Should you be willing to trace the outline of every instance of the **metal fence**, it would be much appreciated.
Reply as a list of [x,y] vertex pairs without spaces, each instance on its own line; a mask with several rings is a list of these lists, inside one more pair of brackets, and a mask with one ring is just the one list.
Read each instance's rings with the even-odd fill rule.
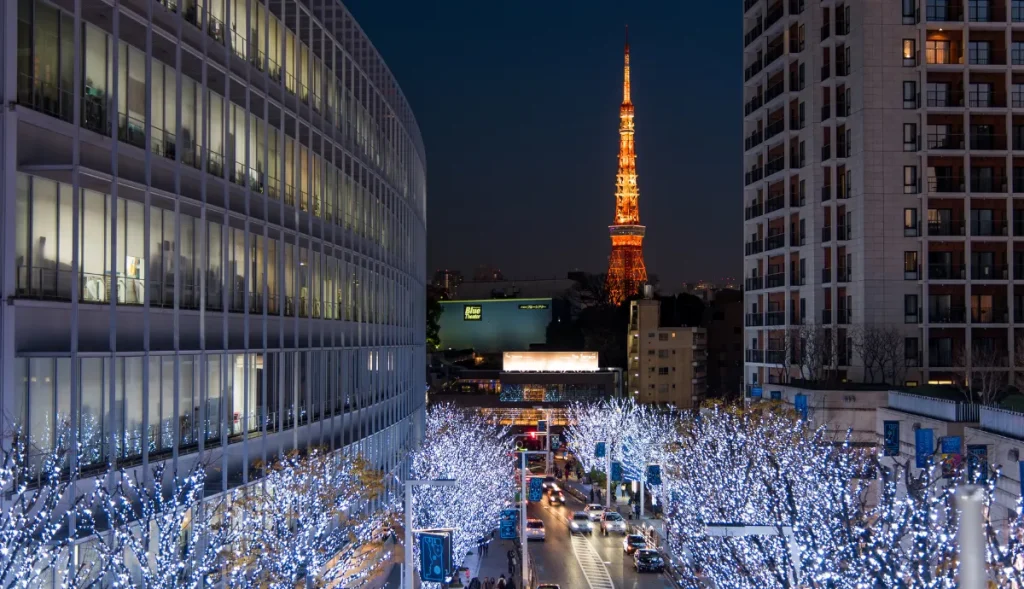
[[979,422],[980,405],[894,391],[890,391],[888,403],[889,408],[952,422]]

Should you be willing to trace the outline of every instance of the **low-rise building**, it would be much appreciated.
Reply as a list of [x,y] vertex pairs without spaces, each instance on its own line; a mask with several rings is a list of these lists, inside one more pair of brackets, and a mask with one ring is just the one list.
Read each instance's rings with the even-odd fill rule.
[[661,327],[660,301],[653,299],[649,286],[646,290],[644,299],[630,301],[630,315],[627,338],[628,378],[628,392],[638,402],[648,404],[669,404],[681,409],[691,409],[698,406],[706,391],[707,333],[703,327]]

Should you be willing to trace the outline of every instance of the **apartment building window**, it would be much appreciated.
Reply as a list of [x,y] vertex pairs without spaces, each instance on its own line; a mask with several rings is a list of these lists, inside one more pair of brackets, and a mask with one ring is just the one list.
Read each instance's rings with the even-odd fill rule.
[[953,364],[953,352],[952,339],[948,337],[938,338],[929,340],[929,365],[936,367],[951,367]]
[[902,43],[902,53],[903,65],[906,67],[911,67],[916,66],[916,40],[912,38],[905,38]]
[[905,299],[905,323],[911,323],[915,324],[919,322],[919,300],[917,294],[905,294],[904,301]]
[[918,151],[917,128],[917,123],[905,123],[903,126],[903,151]]
[[990,83],[971,83],[969,86],[969,106],[974,107],[988,107],[992,106],[993,96],[993,85]]
[[1024,22],[1024,0],[1011,0],[1011,18],[1012,22]]
[[1024,107],[1024,84],[1020,83],[1013,83],[1011,87],[1011,101],[1012,107],[1017,108]]
[[915,208],[904,208],[904,235],[908,237],[915,237],[919,235],[918,210]]
[[1011,47],[1011,59],[1012,65],[1024,65],[1024,42],[1018,41],[1013,41]]
[[657,354],[659,358],[668,358],[669,356],[669,350],[663,350],[658,350]]
[[667,333],[659,333],[658,336],[659,341],[667,341],[669,337]]
[[917,280],[919,277],[918,251],[905,251],[904,258],[904,266],[905,280]]
[[[950,41],[944,40],[930,40],[926,42],[926,63],[931,64],[952,64],[951,49]],[[906,63],[906,59],[903,61]]]
[[979,65],[988,65],[991,61],[991,43],[987,41],[970,41],[968,44],[968,55],[970,64]]
[[658,367],[657,371],[658,375],[668,375],[669,371],[668,367],[667,367],[661,366],[663,367]]
[[917,337],[906,337],[904,340],[904,348],[905,364],[908,366],[919,366],[920,362],[918,361],[919,355],[919,342]]
[[658,385],[658,392],[662,394],[668,393],[669,389],[669,388],[668,384],[662,384]]
[[917,22],[916,0],[902,0],[902,20],[903,24],[916,24]]
[[916,81],[903,81],[903,109],[916,109],[918,106],[917,91],[917,86]]
[[911,165],[909,166],[904,166],[904,194],[915,194],[919,192],[918,184],[917,165]]
[[991,14],[991,0],[969,0],[969,20],[972,22],[990,22],[992,17]]

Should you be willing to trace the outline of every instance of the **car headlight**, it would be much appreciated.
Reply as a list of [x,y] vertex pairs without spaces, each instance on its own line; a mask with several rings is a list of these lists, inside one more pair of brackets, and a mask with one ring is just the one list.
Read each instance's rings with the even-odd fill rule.
[[579,525],[574,522],[570,524],[570,527],[573,529],[578,529]]

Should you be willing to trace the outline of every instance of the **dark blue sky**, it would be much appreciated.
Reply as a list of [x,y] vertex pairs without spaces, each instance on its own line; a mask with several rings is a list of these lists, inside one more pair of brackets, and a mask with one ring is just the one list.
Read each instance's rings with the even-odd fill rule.
[[607,225],[612,221],[622,72],[623,25],[630,27],[633,100],[635,107],[641,220],[647,227],[644,252],[649,272],[659,275],[663,290],[672,291],[684,280],[738,277],[741,269],[741,144],[741,2],[737,0],[688,1],[680,0],[589,1],[485,0],[345,0],[394,73],[417,116],[428,154],[428,269],[457,268],[469,275],[477,264],[491,263],[513,278],[557,276],[573,268],[604,272],[610,247]]

